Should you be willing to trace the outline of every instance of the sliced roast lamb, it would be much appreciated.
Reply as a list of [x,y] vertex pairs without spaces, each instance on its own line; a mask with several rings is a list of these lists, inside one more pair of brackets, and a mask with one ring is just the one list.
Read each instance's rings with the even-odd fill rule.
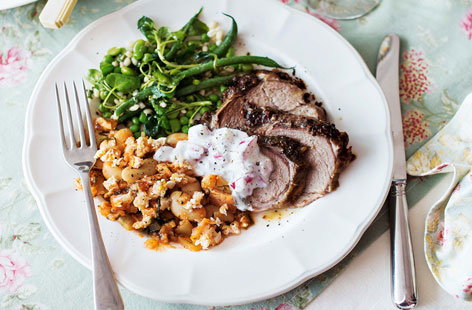
[[318,120],[305,118],[269,109],[263,109],[249,106],[244,109],[244,115],[247,122],[246,130],[252,134],[268,136],[283,136],[288,137],[308,147],[307,153],[304,156],[307,167],[306,181],[303,192],[299,196],[293,203],[293,207],[302,207],[330,192],[337,188],[339,184],[338,180],[340,172],[352,161],[354,157],[348,144],[349,139],[346,133],[338,131],[333,124]]
[[263,154],[271,159],[273,164],[273,171],[270,177],[270,182],[266,187],[255,189],[253,193],[245,202],[252,207],[254,211],[259,211],[292,206],[293,202],[299,197],[305,185],[304,180],[306,178],[307,170],[305,166],[303,158],[304,154],[307,150],[307,148],[294,140],[286,137],[268,137],[260,136],[258,141]]
[[248,102],[260,107],[267,107],[306,117],[324,120],[326,119],[326,114],[320,103],[316,101],[315,96],[306,90],[306,86],[302,80],[292,77],[286,73],[281,71],[274,71],[261,70],[251,73],[235,77],[233,84],[224,94],[224,102],[230,104],[222,107],[220,111],[228,109],[233,113],[237,113],[242,111],[242,107]]

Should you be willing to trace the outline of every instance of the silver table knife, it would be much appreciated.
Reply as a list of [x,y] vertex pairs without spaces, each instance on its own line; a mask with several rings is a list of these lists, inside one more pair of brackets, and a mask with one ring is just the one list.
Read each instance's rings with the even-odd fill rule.
[[408,221],[408,209],[405,192],[407,179],[406,174],[406,165],[405,152],[399,92],[399,64],[400,40],[397,35],[391,34],[384,39],[379,49],[376,77],[386,97],[390,113],[394,151],[393,176],[392,184],[389,198],[390,220],[391,248],[391,287],[392,299],[395,305],[400,309],[413,309],[417,303],[417,293],[414,260],[409,226]]

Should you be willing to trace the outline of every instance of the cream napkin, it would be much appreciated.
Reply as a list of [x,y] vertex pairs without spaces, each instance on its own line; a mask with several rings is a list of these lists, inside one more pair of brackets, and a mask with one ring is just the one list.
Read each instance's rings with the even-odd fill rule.
[[425,247],[426,259],[430,269],[438,283],[449,293],[459,298],[472,301],[472,94],[469,94],[451,121],[407,161],[407,170],[410,175],[417,176],[426,176],[441,173],[453,173],[453,179],[449,187],[440,200],[433,205],[426,219],[425,238]]
[[56,29],[61,27],[69,21],[69,18],[76,4],[77,0],[48,0],[39,17],[39,19],[42,25],[47,28]]

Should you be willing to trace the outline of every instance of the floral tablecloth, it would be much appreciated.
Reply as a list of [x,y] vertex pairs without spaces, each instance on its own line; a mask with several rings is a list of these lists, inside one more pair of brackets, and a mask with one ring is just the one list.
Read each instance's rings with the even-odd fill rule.
[[[28,99],[36,81],[47,64],[72,38],[76,33],[92,21],[134,1],[130,0],[80,0],[68,24],[59,30],[46,30],[38,23],[38,15],[44,5],[45,0],[15,9],[0,11],[0,309],[92,309],[91,273],[75,261],[61,248],[48,231],[40,216],[35,203],[24,184],[21,167],[21,152],[25,111]],[[472,90],[472,0],[430,0],[406,1],[384,0],[376,10],[365,17],[352,21],[337,21],[321,17],[305,6],[302,0],[281,0],[286,4],[297,8],[322,20],[345,36],[361,54],[372,71],[375,67],[378,45],[386,34],[394,32],[402,37],[401,92],[408,157],[445,125],[454,114],[465,95]],[[345,267],[354,256],[367,246],[386,229],[385,211],[378,218],[352,253],[342,262],[332,269],[288,293],[270,300],[251,305],[231,307],[225,309],[285,310],[302,308],[315,298]],[[164,304],[141,297],[122,288],[126,309],[205,309],[197,306]],[[426,180],[414,179],[409,182],[408,199],[411,207],[439,180],[437,175]]]

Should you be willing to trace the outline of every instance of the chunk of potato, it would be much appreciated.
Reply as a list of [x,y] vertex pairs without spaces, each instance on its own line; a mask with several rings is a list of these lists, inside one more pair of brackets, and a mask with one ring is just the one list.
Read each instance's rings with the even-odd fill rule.
[[185,208],[185,204],[191,199],[190,195],[184,193],[180,191],[175,191],[170,195],[171,203],[171,210],[174,215],[180,219],[184,220],[195,221],[201,221],[206,216],[206,212],[205,208],[188,208],[190,209]]
[[169,146],[174,147],[175,147],[178,142],[188,140],[188,135],[184,133],[173,133],[167,137],[166,142]]
[[201,185],[203,189],[210,189],[208,190],[218,189],[227,193],[231,193],[231,191],[226,180],[219,176],[214,174],[209,174],[211,175],[207,175],[201,180]]
[[175,229],[175,232],[179,235],[183,236],[190,237],[190,236],[192,232],[193,226],[190,222],[189,220],[181,220],[179,224]]
[[140,167],[141,168],[135,168],[127,167],[123,169],[121,176],[123,180],[130,184],[140,179],[145,176],[149,176],[155,174],[157,171],[156,167],[157,163],[154,159],[150,158],[146,158],[148,159],[144,159]]
[[105,178],[108,179],[112,177],[113,175],[117,180],[121,180],[122,178],[122,173],[123,169],[119,167],[112,166],[112,163],[110,162],[105,162],[104,164],[103,162],[102,172]]
[[128,138],[133,136],[133,134],[129,128],[124,128],[114,132],[114,139],[115,137],[117,147],[123,152],[125,148],[126,147],[125,142]]
[[198,182],[189,183],[181,186],[181,191],[192,196],[194,192],[199,191],[203,190],[202,189],[199,182],[197,181]]
[[209,202],[217,206],[221,206],[225,204],[229,205],[233,205],[234,204],[234,200],[231,194],[219,189],[211,189],[209,192]]

